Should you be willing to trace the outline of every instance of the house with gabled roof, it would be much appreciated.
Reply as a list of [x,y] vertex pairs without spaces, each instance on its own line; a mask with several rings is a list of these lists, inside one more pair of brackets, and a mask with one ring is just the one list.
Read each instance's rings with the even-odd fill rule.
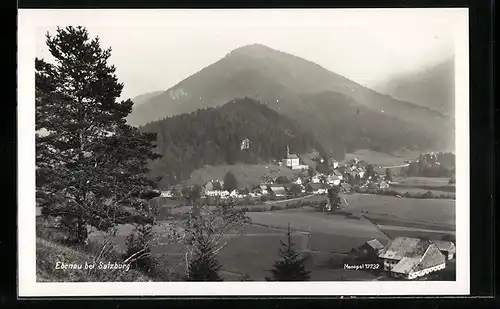
[[273,184],[273,185],[268,186],[268,190],[272,192],[276,197],[280,197],[288,195],[287,194],[287,192],[284,186],[282,185]]
[[357,250],[358,255],[365,257],[374,259],[375,260],[378,256],[378,255],[384,248],[383,244],[377,239],[371,239],[373,240],[369,240],[359,247]]
[[311,189],[314,194],[326,194],[328,191],[329,186],[327,184],[323,183],[311,183],[307,186],[310,186]]
[[346,183],[341,183],[340,186],[341,191],[345,193],[351,192],[352,190],[352,186],[350,184]]
[[341,179],[337,176],[333,174],[327,176],[326,181],[329,184],[331,184],[336,186],[340,184]]
[[450,241],[442,240],[434,240],[432,241],[445,256],[447,260],[450,260],[454,258],[456,253],[456,248],[454,243]]
[[341,180],[343,179],[343,175],[342,174],[339,170],[335,169],[334,171],[333,169],[333,175],[340,179]]
[[332,158],[329,158],[328,161],[328,166],[333,168],[334,169],[338,168],[339,164],[339,162]]
[[379,257],[382,261],[383,265],[383,269],[389,272],[396,277],[408,279],[414,279],[445,268],[446,264],[446,258],[439,249],[437,245],[428,240],[406,237],[397,237],[391,240],[387,246],[379,253]]
[[204,195],[209,196],[224,196],[229,195],[229,192],[223,190],[223,181],[212,180],[212,181],[207,182],[203,187]]

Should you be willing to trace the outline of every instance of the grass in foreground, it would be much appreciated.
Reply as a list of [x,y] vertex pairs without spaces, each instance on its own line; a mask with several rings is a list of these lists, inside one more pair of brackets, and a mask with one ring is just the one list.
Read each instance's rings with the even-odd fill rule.
[[[128,271],[124,270],[98,269],[99,263],[120,263],[122,261],[107,254],[103,250],[96,254],[90,254],[47,240],[37,237],[36,242],[36,267],[37,281],[42,282],[146,282],[152,280],[136,270],[130,269]],[[82,265],[82,269],[56,269],[57,262]],[[92,270],[84,269],[86,263],[95,263],[96,267]]]

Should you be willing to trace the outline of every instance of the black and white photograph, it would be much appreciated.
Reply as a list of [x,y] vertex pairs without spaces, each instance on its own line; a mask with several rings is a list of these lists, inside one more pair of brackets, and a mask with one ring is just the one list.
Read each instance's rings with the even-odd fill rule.
[[465,294],[469,293],[468,32],[468,9],[432,8],[426,9],[385,9],[57,10],[19,10],[19,127],[19,207],[18,211],[19,267],[19,293],[24,296],[189,295],[358,295]]

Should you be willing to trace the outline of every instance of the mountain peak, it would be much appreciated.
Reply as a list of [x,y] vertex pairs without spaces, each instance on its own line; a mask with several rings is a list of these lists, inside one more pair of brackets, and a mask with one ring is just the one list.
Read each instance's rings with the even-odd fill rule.
[[258,43],[252,43],[254,44],[250,44],[242,46],[231,51],[230,54],[240,54],[255,55],[259,55],[273,53],[278,52],[278,51],[272,48],[262,44]]

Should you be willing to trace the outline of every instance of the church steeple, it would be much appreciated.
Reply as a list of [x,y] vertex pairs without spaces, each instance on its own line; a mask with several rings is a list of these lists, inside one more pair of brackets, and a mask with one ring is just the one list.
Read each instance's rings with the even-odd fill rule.
[[287,145],[286,147],[287,155],[287,159],[289,157],[290,153],[289,145]]

